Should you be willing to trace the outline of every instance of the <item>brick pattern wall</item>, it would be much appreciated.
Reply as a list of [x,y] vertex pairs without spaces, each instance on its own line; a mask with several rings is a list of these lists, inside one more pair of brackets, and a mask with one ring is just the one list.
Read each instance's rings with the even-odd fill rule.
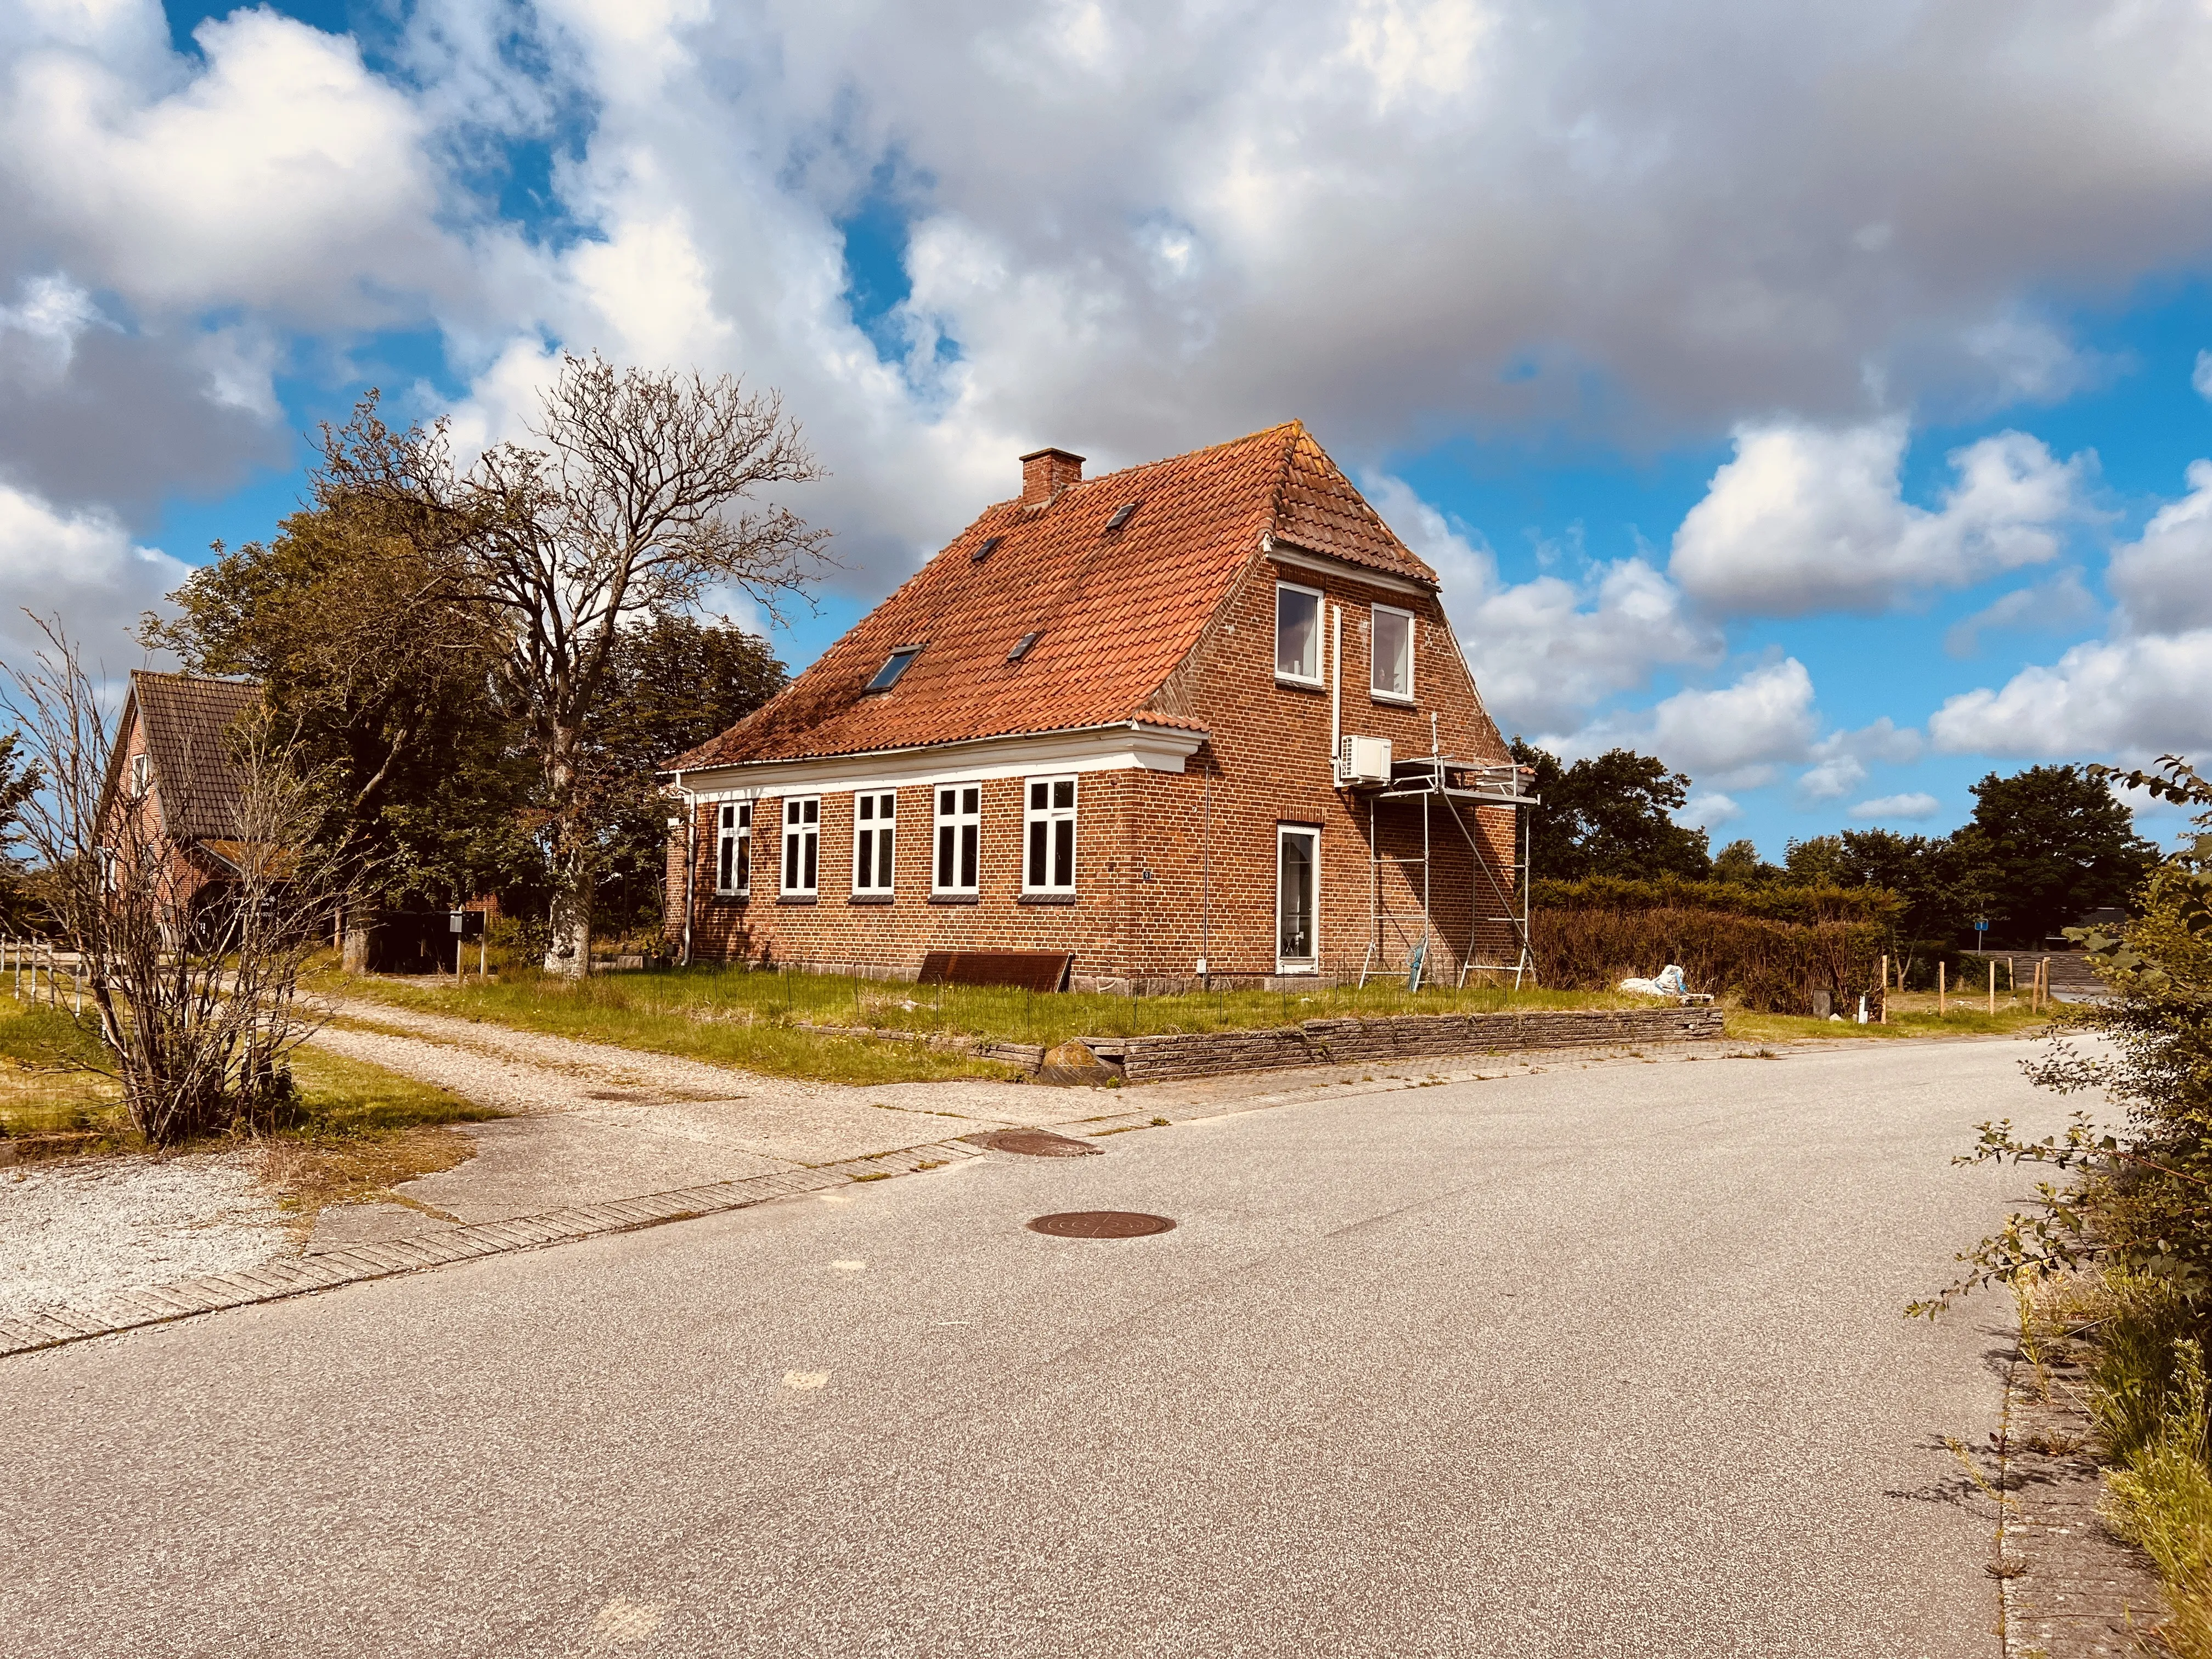
[[[1176,981],[1193,977],[1202,957],[1214,975],[1276,973],[1277,830],[1285,822],[1320,828],[1318,969],[1324,975],[1356,975],[1369,957],[1372,884],[1379,876],[1383,908],[1403,918],[1385,928],[1376,966],[1401,974],[1419,927],[1419,867],[1369,858],[1370,801],[1332,787],[1329,693],[1279,683],[1274,672],[1277,580],[1321,590],[1344,611],[1342,720],[1346,734],[1389,738],[1399,757],[1429,752],[1432,711],[1443,750],[1463,759],[1505,760],[1506,750],[1480,704],[1439,605],[1341,576],[1284,568],[1257,560],[1162,701],[1200,720],[1212,735],[1181,775],[1134,769],[1080,775],[1077,897],[1071,905],[1021,900],[1022,780],[983,783],[981,891],[975,903],[931,902],[932,789],[921,785],[898,790],[896,874],[892,903],[852,902],[853,793],[823,789],[819,895],[811,904],[778,902],[781,800],[766,797],[756,804],[752,893],[742,901],[714,895],[715,807],[699,807],[693,909],[694,957],[910,974],[931,948],[1028,948],[1073,950],[1078,976]],[[1511,959],[1510,931],[1479,919],[1495,911],[1468,839],[1479,836],[1496,869],[1510,865],[1515,829],[1510,810],[1461,807],[1465,833],[1440,801],[1430,806],[1431,977],[1455,980],[1474,925],[1480,957]],[[1416,613],[1416,705],[1408,708],[1370,694],[1370,606],[1377,602]],[[1421,851],[1421,807],[1401,801],[1380,808],[1381,849],[1402,858]],[[684,896],[680,831],[669,854],[671,933],[680,929]]]

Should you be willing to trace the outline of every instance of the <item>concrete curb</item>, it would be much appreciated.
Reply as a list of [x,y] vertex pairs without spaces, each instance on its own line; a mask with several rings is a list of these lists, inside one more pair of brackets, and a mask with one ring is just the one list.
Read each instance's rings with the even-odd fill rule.
[[574,1206],[538,1215],[467,1224],[412,1239],[353,1245],[229,1274],[216,1274],[113,1292],[89,1310],[54,1310],[27,1316],[0,1316],[0,1358],[147,1327],[501,1254],[533,1249],[746,1208],[783,1197],[909,1173],[986,1156],[982,1148],[950,1139],[840,1162],[632,1198]]

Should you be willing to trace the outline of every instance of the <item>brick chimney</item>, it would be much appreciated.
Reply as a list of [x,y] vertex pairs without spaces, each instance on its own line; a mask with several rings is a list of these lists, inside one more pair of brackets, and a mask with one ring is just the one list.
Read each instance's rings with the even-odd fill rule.
[[1055,447],[1048,447],[1022,455],[1023,483],[1020,503],[1024,507],[1042,507],[1051,501],[1065,488],[1081,480],[1085,457]]

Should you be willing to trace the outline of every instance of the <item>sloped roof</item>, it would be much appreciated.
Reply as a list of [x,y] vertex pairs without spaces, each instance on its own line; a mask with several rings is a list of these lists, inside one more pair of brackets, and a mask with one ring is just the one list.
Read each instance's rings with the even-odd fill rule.
[[[131,708],[135,706],[152,763],[153,781],[169,835],[187,840],[234,836],[241,781],[230,749],[229,728],[259,705],[263,688],[255,681],[197,678],[134,670],[122,730],[128,730]],[[120,763],[120,744],[111,767],[111,789]]]
[[[1078,483],[1038,508],[1012,501],[994,505],[770,702],[716,738],[667,763],[678,769],[848,754],[1144,720],[1196,729],[1196,722],[1148,705],[1192,648],[1266,536],[1432,586],[1435,574],[1396,538],[1299,422],[1290,422],[1227,443]],[[923,647],[892,690],[872,695],[863,690],[895,649]],[[1121,529],[1107,527],[1117,508],[1141,503]],[[1016,663],[1007,654],[1031,633],[1038,638]],[[971,556],[993,537],[998,543],[980,562]]]

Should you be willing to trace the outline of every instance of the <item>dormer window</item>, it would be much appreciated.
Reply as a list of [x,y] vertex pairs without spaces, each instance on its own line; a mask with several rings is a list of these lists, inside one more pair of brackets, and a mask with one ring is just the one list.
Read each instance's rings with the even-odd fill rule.
[[870,693],[886,691],[894,686],[920,653],[921,647],[916,646],[894,651],[865,688],[865,691]]

